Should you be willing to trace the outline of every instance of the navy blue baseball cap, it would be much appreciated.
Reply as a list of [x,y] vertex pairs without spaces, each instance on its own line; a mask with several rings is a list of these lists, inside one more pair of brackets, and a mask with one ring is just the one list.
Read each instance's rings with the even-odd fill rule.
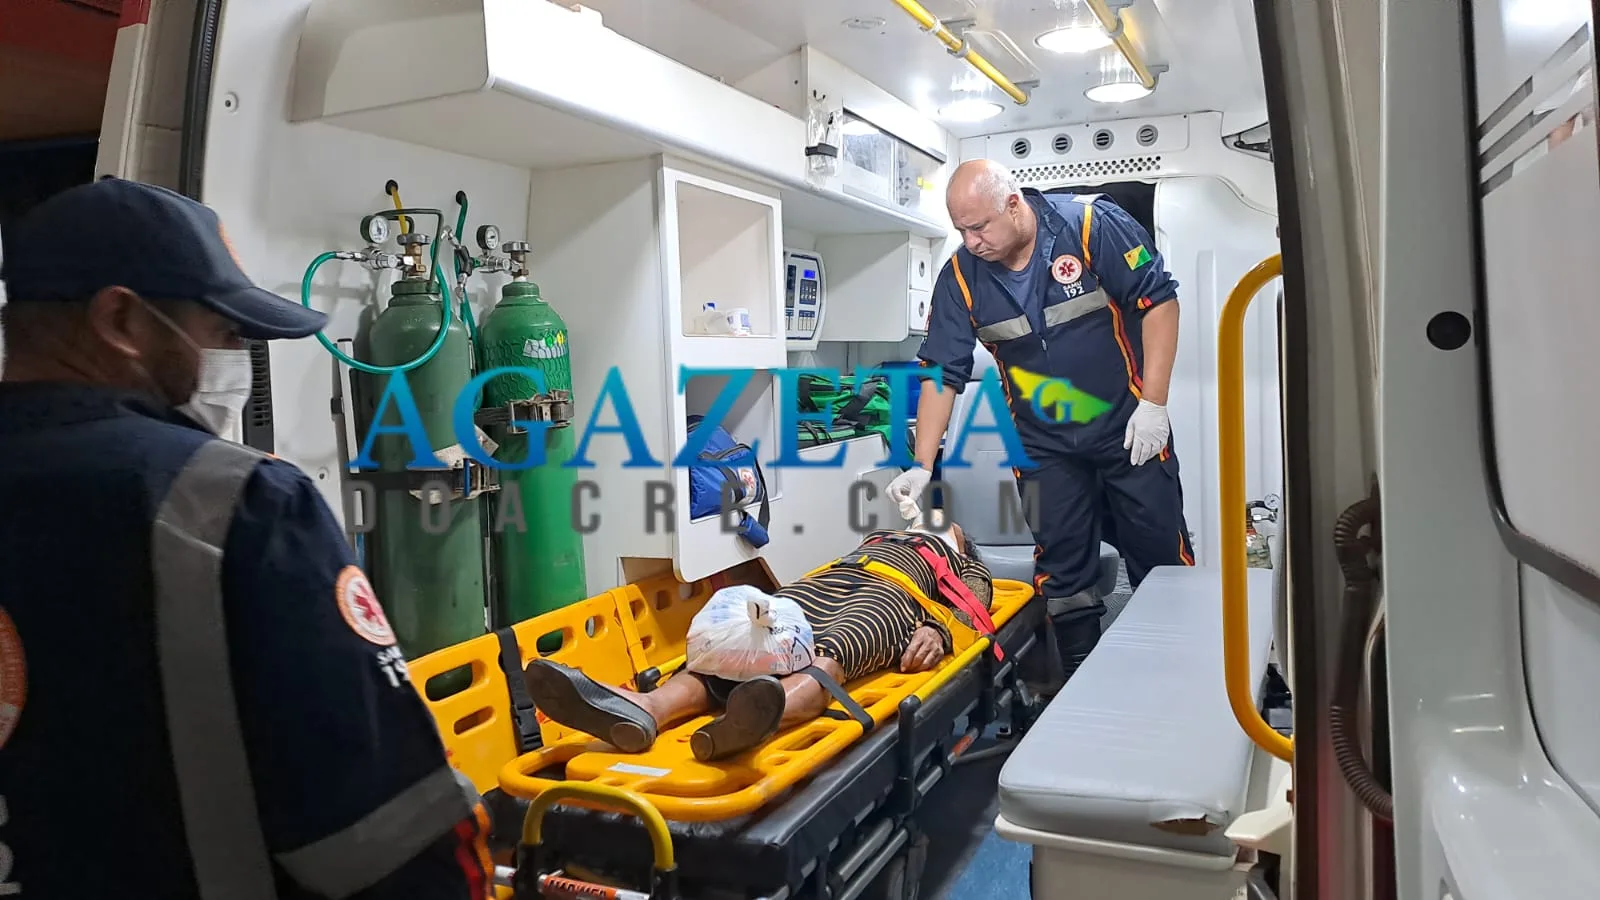
[[3,234],[4,256],[0,276],[12,301],[86,300],[105,287],[122,286],[148,299],[193,301],[236,323],[243,338],[259,340],[306,337],[323,329],[327,316],[255,285],[243,271],[216,213],[201,203],[165,188],[114,178],[106,178],[57,193],[21,217]]

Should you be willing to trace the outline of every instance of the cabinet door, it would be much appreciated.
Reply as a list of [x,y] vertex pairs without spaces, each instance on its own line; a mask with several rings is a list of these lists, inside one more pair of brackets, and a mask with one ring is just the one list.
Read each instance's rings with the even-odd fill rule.
[[[932,291],[935,274],[931,251],[920,239],[912,239],[909,248],[910,270],[908,274],[908,284],[912,291]],[[919,319],[913,318],[913,328]]]
[[932,293],[928,290],[909,290],[908,294],[907,319],[909,332],[913,334],[926,334],[931,310],[931,301]]

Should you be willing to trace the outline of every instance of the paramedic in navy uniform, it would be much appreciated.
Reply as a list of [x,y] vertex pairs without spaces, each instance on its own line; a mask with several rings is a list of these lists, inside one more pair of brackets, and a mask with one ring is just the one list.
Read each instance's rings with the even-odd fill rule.
[[[1177,458],[1172,451],[1166,405],[1178,334],[1177,287],[1148,233],[1125,210],[1099,195],[1050,195],[1020,189],[1008,169],[992,160],[964,162],[951,177],[946,207],[964,242],[938,276],[927,335],[917,355],[925,366],[941,366],[943,390],[923,390],[918,404],[915,466],[892,481],[887,491],[896,500],[919,498],[925,490],[957,394],[968,386],[975,344],[981,341],[996,359],[1000,381],[1024,451],[1037,466],[1014,471],[1020,490],[1036,491],[1038,520],[1029,522],[1036,544],[1035,587],[1048,601],[1066,674],[1070,676],[1098,641],[1104,604],[1097,590],[1102,511],[1135,587],[1154,566],[1194,564],[1183,515]],[[1112,406],[1092,422],[1075,422],[1021,395],[1017,369],[1024,380],[1061,379]]]
[[0,396],[0,838],[11,865],[0,877],[27,897],[138,900],[262,900],[308,898],[483,900],[488,896],[487,822],[476,794],[453,774],[432,718],[406,677],[401,648],[317,486],[294,466],[214,435],[199,424],[214,414],[199,404],[247,360],[244,339],[304,338],[322,327],[326,317],[254,286],[242,271],[212,210],[164,189],[111,178],[57,193],[5,233],[5,367]]

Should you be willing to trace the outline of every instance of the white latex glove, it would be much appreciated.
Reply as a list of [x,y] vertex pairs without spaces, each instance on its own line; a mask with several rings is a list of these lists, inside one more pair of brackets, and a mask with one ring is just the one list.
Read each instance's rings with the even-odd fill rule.
[[1130,450],[1130,463],[1138,467],[1156,456],[1166,445],[1170,436],[1170,423],[1165,407],[1146,400],[1141,399],[1126,428],[1124,448]]
[[887,492],[890,498],[897,503],[903,518],[910,522],[918,522],[921,518],[920,501],[926,488],[931,480],[931,471],[920,466],[915,466],[898,476],[888,485]]

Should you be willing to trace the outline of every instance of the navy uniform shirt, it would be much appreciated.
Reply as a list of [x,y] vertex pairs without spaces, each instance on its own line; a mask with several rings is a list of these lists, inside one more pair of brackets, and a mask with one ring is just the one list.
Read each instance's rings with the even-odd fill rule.
[[[1025,448],[1032,453],[1103,444],[1121,447],[1126,424],[1142,394],[1142,317],[1151,309],[1176,299],[1178,286],[1148,233],[1130,214],[1101,195],[1044,195],[1033,189],[1023,190],[1039,222],[1034,256],[1022,274],[975,257],[962,246],[946,263],[936,281],[928,331],[917,354],[924,366],[941,366],[943,386],[962,392],[972,376],[974,346],[981,341],[997,361],[1001,383]],[[1038,414],[1026,385],[1027,375],[1064,380],[1108,405],[1107,411],[1087,423]]]
[[[0,721],[0,796],[5,799],[0,841],[10,849],[23,896],[181,900],[199,895],[189,856],[164,705],[154,616],[151,526],[170,485],[197,448],[216,437],[137,395],[78,385],[0,383],[0,679],[25,671],[26,689],[8,739]],[[233,688],[262,833],[270,850],[278,895],[482,899],[488,891],[482,808],[458,784],[452,797],[443,791],[452,780],[434,723],[406,675],[403,655],[336,522],[313,482],[289,463],[265,458],[256,465],[235,507],[222,562],[223,609]]]

